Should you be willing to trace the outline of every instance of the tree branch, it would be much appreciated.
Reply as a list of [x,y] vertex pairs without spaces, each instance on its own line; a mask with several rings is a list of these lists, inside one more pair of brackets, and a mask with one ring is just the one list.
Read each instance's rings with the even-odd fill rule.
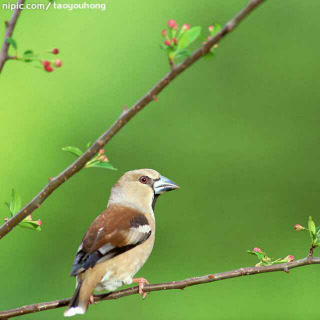
[[[67,180],[83,168],[88,161],[105,145],[106,145],[115,134],[132,118],[152,101],[157,99],[157,95],[173,80],[181,73],[209,51],[211,47],[217,43],[225,36],[229,33],[248,15],[259,5],[266,0],[251,0],[245,8],[241,11],[224,26],[222,30],[204,44],[188,58],[178,66],[174,66],[172,70],[162,79],[143,97],[128,110],[125,110],[114,124],[104,133],[97,140],[86,152],[55,178],[51,179],[47,185],[35,196],[33,200],[0,227],[0,240],[6,235],[25,218],[38,208],[49,196],[55,190]],[[15,21],[19,12],[15,12],[12,20]],[[6,36],[12,34],[7,31]],[[9,26],[13,27],[12,21]]]
[[[295,268],[315,264],[320,264],[320,257],[306,257],[306,258],[295,261],[282,264],[276,264],[271,266],[253,267],[240,268],[240,269],[214,274],[209,274],[204,276],[186,279],[181,281],[176,281],[164,283],[145,285],[143,291],[148,292],[167,290],[184,289],[184,288],[196,285],[245,276],[272,272],[283,271],[289,274],[289,270]],[[0,312],[0,319],[4,319],[42,311],[64,307],[68,305],[71,299],[63,299],[49,302],[46,302],[29,305],[14,309]],[[117,299],[136,294],[138,293],[138,287],[134,287],[110,293],[95,295],[95,302]]]
[[19,0],[17,4],[18,6],[14,11],[11,18],[9,22],[5,22],[6,30],[4,38],[4,41],[2,45],[0,56],[0,74],[2,70],[6,61],[9,60],[8,53],[9,47],[9,43],[6,42],[6,39],[12,37],[13,32],[18,18],[21,12],[21,9],[24,4],[25,0]]

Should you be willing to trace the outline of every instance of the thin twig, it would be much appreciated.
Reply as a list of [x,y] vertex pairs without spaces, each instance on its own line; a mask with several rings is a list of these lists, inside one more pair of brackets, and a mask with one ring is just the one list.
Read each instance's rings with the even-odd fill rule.
[[[306,257],[306,258],[299,260],[282,264],[276,264],[271,266],[253,267],[240,268],[240,269],[214,274],[209,274],[204,276],[186,279],[181,281],[176,281],[164,283],[144,285],[144,292],[149,292],[166,290],[183,289],[187,287],[207,283],[250,275],[281,271],[288,273],[290,269],[315,264],[320,264],[320,257]],[[63,299],[49,302],[46,302],[29,305],[14,309],[0,312],[0,319],[9,318],[42,311],[64,307],[68,305],[71,299]],[[134,287],[110,293],[95,295],[95,302],[117,299],[136,294],[138,293],[138,287]]]
[[5,42],[7,38],[11,38],[18,18],[21,12],[21,9],[24,4],[25,0],[20,0],[15,4],[17,4],[17,8],[15,9],[9,22],[5,22],[6,30],[4,38],[4,41],[2,45],[0,56],[0,74],[2,70],[4,65],[7,60],[12,59],[12,57],[8,58],[9,43]]
[[128,110],[123,112],[116,122],[104,133],[99,138],[87,151],[65,170],[56,177],[51,179],[47,185],[35,196],[33,200],[0,227],[0,240],[6,235],[25,218],[35,210],[38,209],[45,199],[62,184],[83,168],[88,161],[105,145],[106,145],[115,134],[132,118],[147,105],[154,100],[156,101],[159,93],[173,80],[181,73],[209,51],[211,47],[220,41],[223,37],[229,33],[248,15],[259,5],[266,0],[251,0],[245,8],[241,11],[222,28],[222,30],[204,44],[188,58],[178,66],[176,66],[162,79],[143,97]]

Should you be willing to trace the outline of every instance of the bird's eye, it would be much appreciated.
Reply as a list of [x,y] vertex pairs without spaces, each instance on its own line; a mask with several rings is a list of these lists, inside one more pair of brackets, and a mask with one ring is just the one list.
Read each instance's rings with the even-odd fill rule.
[[139,181],[143,184],[146,184],[148,180],[148,177],[144,176],[140,177]]

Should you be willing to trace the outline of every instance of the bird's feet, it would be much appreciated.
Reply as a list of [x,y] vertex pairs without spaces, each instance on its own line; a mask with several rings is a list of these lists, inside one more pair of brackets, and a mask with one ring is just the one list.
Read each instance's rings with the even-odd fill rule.
[[132,281],[134,283],[138,283],[139,289],[139,293],[142,297],[144,299],[146,298],[147,292],[143,292],[144,284],[149,284],[148,280],[147,280],[144,278],[133,278]]
[[94,295],[91,295],[89,301],[89,306],[92,304],[97,304],[97,302],[95,302],[94,297]]

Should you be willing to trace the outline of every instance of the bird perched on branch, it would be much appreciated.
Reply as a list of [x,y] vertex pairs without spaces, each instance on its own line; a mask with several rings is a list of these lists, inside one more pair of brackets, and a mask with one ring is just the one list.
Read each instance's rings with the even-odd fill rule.
[[106,210],[97,217],[87,231],[79,248],[70,274],[77,277],[76,289],[67,310],[63,314],[67,317],[86,313],[89,303],[94,303],[93,290],[106,290],[113,291],[124,284],[139,283],[139,294],[145,299],[146,294],[143,290],[143,285],[148,282],[143,278],[133,278],[149,257],[153,247],[155,238],[155,225],[154,206],[159,195],[179,188],[175,183],[151,169],[143,169],[126,172],[112,188],[110,198]]

